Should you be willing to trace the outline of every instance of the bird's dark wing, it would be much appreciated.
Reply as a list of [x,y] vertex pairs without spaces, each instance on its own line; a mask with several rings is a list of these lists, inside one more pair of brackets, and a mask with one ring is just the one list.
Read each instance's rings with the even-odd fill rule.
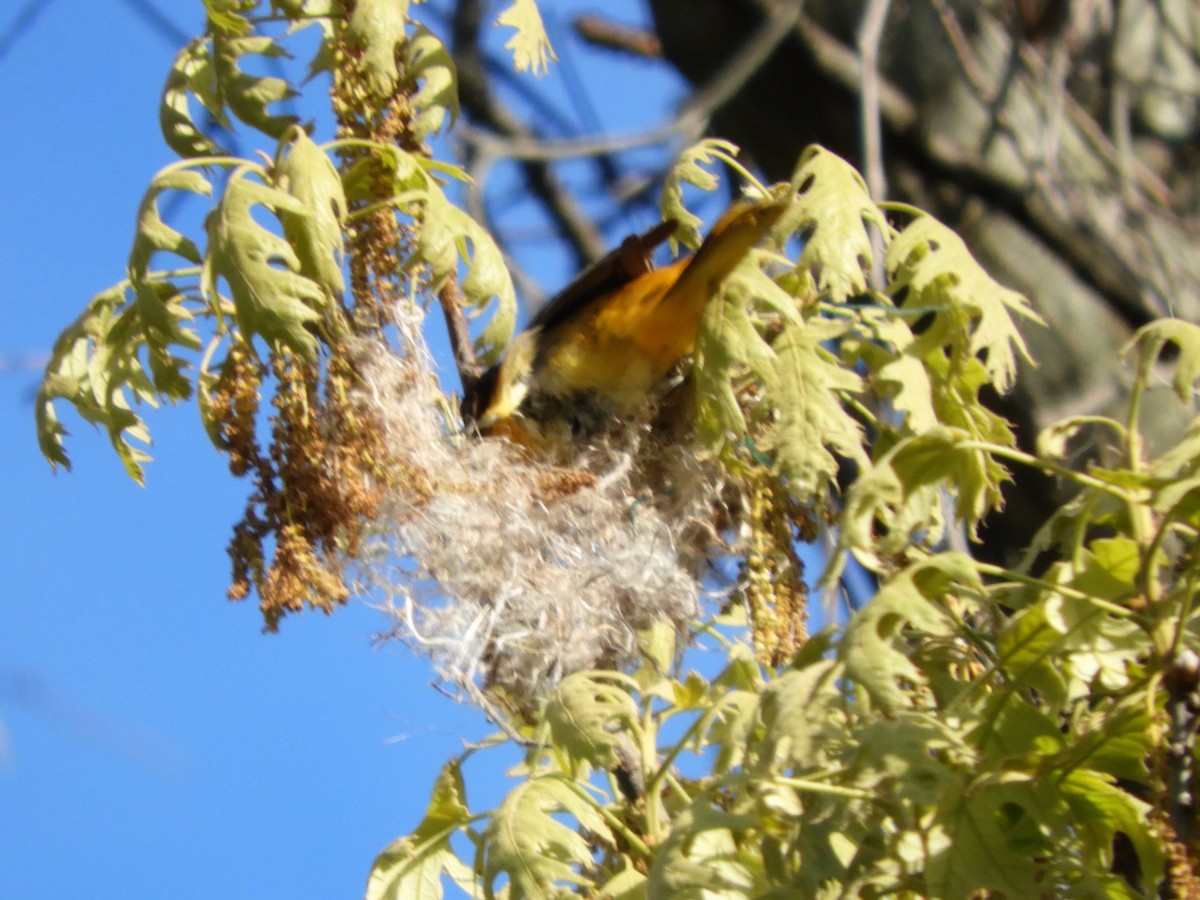
[[655,247],[662,243],[676,230],[677,224],[674,220],[667,220],[641,234],[628,236],[621,245],[579,273],[574,279],[555,295],[532,317],[527,328],[541,328],[548,331],[570,318],[594,301],[609,295],[652,269],[651,255]]

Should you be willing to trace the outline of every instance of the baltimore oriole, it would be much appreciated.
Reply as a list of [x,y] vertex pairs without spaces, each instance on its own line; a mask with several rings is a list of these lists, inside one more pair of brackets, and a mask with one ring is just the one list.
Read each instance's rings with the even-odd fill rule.
[[656,270],[650,261],[650,252],[673,232],[676,223],[667,221],[642,234],[628,237],[621,246],[585,270],[540,310],[513,341],[503,361],[485,372],[464,394],[463,417],[483,434],[502,435],[527,446],[546,447],[598,432],[615,418],[635,413],[646,403],[653,389],[693,347],[705,306],[731,271],[784,213],[788,198],[737,202],[718,220],[695,254]]

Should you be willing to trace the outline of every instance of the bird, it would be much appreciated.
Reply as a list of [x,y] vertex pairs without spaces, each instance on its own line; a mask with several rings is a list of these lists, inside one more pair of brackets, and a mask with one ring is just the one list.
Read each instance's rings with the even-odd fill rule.
[[669,219],[644,233],[627,237],[620,246],[579,274],[532,318],[526,329],[513,340],[503,360],[483,373],[465,392],[461,408],[464,421],[485,436],[501,436],[527,448],[548,449],[597,434],[621,418],[631,416],[647,405],[655,389],[693,347],[705,308],[727,276],[783,215],[791,196],[770,196],[760,201],[737,201],[721,216],[694,254],[657,269],[650,262],[651,251],[674,232],[677,224]]

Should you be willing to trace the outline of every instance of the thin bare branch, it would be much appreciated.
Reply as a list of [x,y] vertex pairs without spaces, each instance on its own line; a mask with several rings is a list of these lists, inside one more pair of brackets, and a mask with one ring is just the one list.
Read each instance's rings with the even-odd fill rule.
[[[469,114],[499,134],[520,140],[534,139],[535,135],[492,94],[483,57],[478,43],[484,9],[480,0],[458,0],[453,23],[453,46],[459,81],[461,99]],[[605,241],[586,214],[581,210],[550,168],[542,160],[524,159],[524,172],[531,191],[542,201],[575,252],[576,262],[581,266],[603,255],[606,249]],[[493,151],[495,144],[477,143],[477,148],[483,155]]]
[[576,16],[572,24],[577,34],[585,41],[591,45],[622,52],[642,58],[661,58],[661,43],[656,35],[652,32],[618,23],[597,14],[586,13]]
[[887,185],[883,158],[881,114],[880,110],[878,57],[880,45],[892,0],[870,0],[861,23],[858,40],[862,74],[861,83],[861,123],[866,181],[872,198],[879,202],[887,199]]

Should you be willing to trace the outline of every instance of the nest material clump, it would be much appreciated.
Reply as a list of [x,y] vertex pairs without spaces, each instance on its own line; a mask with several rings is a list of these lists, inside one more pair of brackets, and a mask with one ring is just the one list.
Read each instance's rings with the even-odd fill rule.
[[[373,553],[363,556],[363,586],[374,595],[382,594],[397,623],[395,633],[428,651],[444,680],[465,687],[484,686],[522,706],[569,673],[590,668],[623,666],[637,658],[637,632],[665,621],[681,632],[698,611],[699,588],[692,562],[713,493],[702,467],[680,446],[660,441],[653,466],[644,465],[653,439],[635,428],[622,438],[623,447],[594,448],[568,468],[532,458],[505,441],[469,439],[456,434],[458,422],[437,388],[428,359],[398,356],[380,343],[360,353],[364,398],[383,425],[390,452],[401,472],[373,524]],[[644,482],[646,470],[671,471],[670,503],[659,503]]]

